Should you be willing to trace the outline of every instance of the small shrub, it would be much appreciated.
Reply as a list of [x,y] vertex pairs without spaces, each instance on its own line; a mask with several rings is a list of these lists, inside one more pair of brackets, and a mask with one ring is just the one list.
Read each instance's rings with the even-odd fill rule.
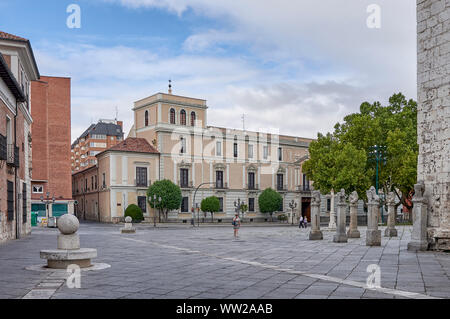
[[288,219],[288,217],[284,214],[282,214],[277,217],[279,221],[287,221]]
[[125,212],[125,216],[124,217],[130,216],[133,220],[134,221],[142,221],[144,218],[141,208],[134,204],[132,204],[128,206]]

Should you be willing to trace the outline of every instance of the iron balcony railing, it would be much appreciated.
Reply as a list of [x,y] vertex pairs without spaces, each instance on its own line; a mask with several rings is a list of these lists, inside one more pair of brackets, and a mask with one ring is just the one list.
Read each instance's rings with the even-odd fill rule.
[[8,144],[7,147],[7,164],[8,164],[17,168],[20,166],[19,153],[19,147],[18,147],[13,144]]

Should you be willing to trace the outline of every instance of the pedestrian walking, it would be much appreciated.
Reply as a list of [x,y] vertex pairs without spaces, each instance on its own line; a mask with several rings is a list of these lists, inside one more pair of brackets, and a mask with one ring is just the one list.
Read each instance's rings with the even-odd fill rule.
[[238,232],[241,225],[241,221],[237,212],[234,217],[232,223],[234,231],[234,237],[237,238],[238,238]]
[[299,228],[303,228],[303,216],[300,216],[299,223]]

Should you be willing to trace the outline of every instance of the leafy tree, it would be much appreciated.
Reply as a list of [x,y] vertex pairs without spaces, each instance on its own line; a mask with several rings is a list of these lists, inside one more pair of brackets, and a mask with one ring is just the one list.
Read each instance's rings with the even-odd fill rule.
[[273,212],[274,212],[278,211],[282,203],[282,197],[279,193],[274,190],[270,188],[266,188],[261,194],[258,199],[259,206],[261,213],[269,213],[271,217],[271,221],[273,221]]
[[142,209],[136,205],[134,204],[130,204],[125,211],[125,217],[129,216],[133,219],[132,220],[136,222],[141,221],[144,219]]
[[394,190],[402,204],[411,209],[410,197],[417,177],[417,158],[418,154],[417,135],[417,104],[413,99],[407,100],[403,94],[399,93],[390,97],[388,106],[382,106],[380,102],[369,103],[365,102],[361,104],[359,113],[351,114],[345,117],[343,123],[336,124],[334,134],[329,133],[325,136],[319,133],[317,140],[310,144],[310,160],[304,164],[304,170],[314,182],[315,188],[327,193],[332,189],[339,189],[343,188],[348,192],[356,190],[361,198],[365,198],[365,190],[375,183],[376,162],[372,158],[373,146],[380,146],[384,150],[382,156],[385,159],[379,162],[379,186],[385,194]]
[[211,213],[212,221],[213,223],[214,221],[214,213],[219,211],[220,209],[220,202],[218,198],[214,196],[210,196],[212,197],[208,197],[202,200],[201,205],[201,209],[203,212],[207,212]]
[[[176,210],[180,208],[182,199],[182,195],[181,190],[179,187],[169,180],[160,180],[162,181],[157,181],[150,186],[147,191],[147,194],[150,206],[155,209],[158,209],[160,216],[162,212],[166,222],[168,218],[168,212],[172,210]],[[157,200],[155,202],[153,197],[156,195]],[[161,202],[159,202],[158,198],[161,198]]]

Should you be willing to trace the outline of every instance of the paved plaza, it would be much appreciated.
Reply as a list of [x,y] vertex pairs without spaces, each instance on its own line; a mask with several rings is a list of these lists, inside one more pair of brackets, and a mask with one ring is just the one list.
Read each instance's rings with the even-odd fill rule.
[[[39,256],[39,250],[56,248],[57,229],[33,228],[32,236],[0,246],[0,298],[52,298],[56,299],[131,298],[183,299],[188,298],[229,298],[236,299],[257,298],[280,299],[325,298],[450,298],[450,254],[439,252],[411,252],[406,250],[411,234],[412,226],[398,226],[399,238],[383,238],[381,247],[365,247],[365,227],[360,227],[362,239],[351,239],[345,244],[332,243],[333,232],[324,231],[324,241],[311,241],[307,240],[310,229],[287,226],[245,226],[240,229],[240,239],[234,240],[231,226],[205,226],[198,228],[182,225],[170,225],[155,229],[150,225],[138,225],[136,234],[120,234],[120,225],[110,225],[91,223],[82,223],[79,231],[82,247],[98,248],[98,257],[93,262],[110,264],[110,268],[93,271],[82,271],[80,289],[69,289],[64,281],[67,275],[64,271],[32,271],[25,268],[46,263]],[[366,282],[368,276],[367,265],[378,264],[381,270],[381,288],[368,289]]]

